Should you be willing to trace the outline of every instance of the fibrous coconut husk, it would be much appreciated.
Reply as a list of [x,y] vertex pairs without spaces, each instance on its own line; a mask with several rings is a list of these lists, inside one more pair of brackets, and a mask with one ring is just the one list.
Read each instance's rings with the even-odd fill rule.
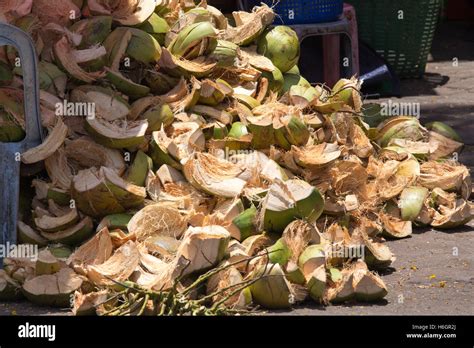
[[134,242],[129,241],[114,252],[114,254],[103,263],[87,266],[86,270],[88,279],[94,284],[99,285],[113,285],[115,280],[119,282],[127,280],[137,267],[140,260],[140,254],[137,246]]

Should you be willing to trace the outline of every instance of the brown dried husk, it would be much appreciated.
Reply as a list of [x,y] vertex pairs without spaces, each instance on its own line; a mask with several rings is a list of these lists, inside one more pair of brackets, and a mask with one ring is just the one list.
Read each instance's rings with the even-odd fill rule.
[[160,203],[157,204],[149,205],[138,212],[134,216],[130,221],[127,227],[130,234],[135,234],[139,242],[151,236],[162,235],[176,238],[180,238],[185,231],[187,226],[187,221],[176,208]]
[[77,249],[67,260],[67,264],[74,269],[77,273],[85,275],[87,274],[87,267],[91,265],[98,265],[103,263],[109,259],[113,252],[113,247],[111,238],[108,229],[104,228],[88,241]]
[[222,160],[210,154],[202,153],[196,153],[184,166],[184,173],[189,182],[198,189],[212,195],[220,197],[233,198],[239,195],[245,186],[248,179],[244,176],[245,172],[242,167],[225,160]]
[[87,266],[86,270],[88,279],[94,284],[99,286],[102,285],[114,285],[113,280],[117,282],[122,282],[128,279],[137,267],[139,265],[140,257],[138,246],[134,242],[129,241],[114,252],[114,254],[103,263]]
[[449,161],[443,162],[429,161],[421,165],[421,173],[418,182],[421,186],[431,189],[439,188],[446,191],[455,191],[460,193],[463,198],[467,199],[470,197],[472,190],[472,183],[469,171],[465,166],[458,163]]
[[65,36],[54,44],[54,54],[59,63],[63,66],[66,71],[74,78],[87,83],[91,83],[104,76],[104,72],[88,72],[82,69],[78,64],[75,59],[73,50],[71,44],[66,36]]

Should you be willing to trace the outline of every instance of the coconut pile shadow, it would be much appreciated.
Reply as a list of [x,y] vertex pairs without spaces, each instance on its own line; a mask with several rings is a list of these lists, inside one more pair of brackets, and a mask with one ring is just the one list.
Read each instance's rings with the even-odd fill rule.
[[[300,75],[297,65],[300,53],[298,37],[292,29],[282,26],[268,28],[276,16],[265,4],[248,12],[234,12],[232,20],[210,5],[184,1],[122,1],[106,6],[103,0],[90,0],[79,9],[76,1],[36,0],[32,9],[9,1],[4,13],[5,20],[29,33],[35,41],[39,60],[42,126],[49,131],[44,143],[20,155],[24,164],[43,163],[43,167],[22,185],[18,243],[39,247],[36,257],[6,257],[0,275],[0,301],[24,298],[36,304],[70,308],[75,315],[222,315],[249,314],[268,309],[287,309],[309,300],[320,304],[381,301],[387,294],[387,287],[377,272],[392,266],[395,257],[384,241],[409,237],[416,226],[432,226],[438,229],[459,227],[473,219],[469,198],[472,192],[470,172],[458,160],[463,144],[456,131],[439,121],[423,126],[417,118],[406,116],[376,118],[360,97],[361,82],[354,78],[341,80],[331,89],[323,85],[313,87]],[[0,141],[19,141],[24,135],[22,75],[14,48],[0,48]]]

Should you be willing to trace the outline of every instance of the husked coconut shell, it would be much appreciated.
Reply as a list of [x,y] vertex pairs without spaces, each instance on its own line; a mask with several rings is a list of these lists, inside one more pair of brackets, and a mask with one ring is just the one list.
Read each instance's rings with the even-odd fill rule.
[[458,199],[455,194],[450,194],[438,188],[435,188],[432,193],[432,199],[436,206],[431,224],[433,227],[441,229],[446,229],[458,227],[466,224],[474,218],[470,203],[463,199]]
[[461,193],[463,198],[468,199],[472,191],[472,183],[469,171],[465,166],[452,162],[441,162],[429,161],[421,165],[421,174],[418,182],[420,186],[430,189],[439,188],[446,191],[455,191]]
[[[207,283],[206,292],[209,295],[232,286],[236,286],[220,294],[213,297],[213,301],[217,302],[230,295],[239,285],[243,283],[243,278],[239,271],[234,267],[231,267],[210,277]],[[251,303],[252,299],[251,293],[249,288],[245,288],[245,289],[233,295],[226,301],[224,303],[228,308],[242,309],[246,308]],[[226,267],[226,261],[221,265]]]
[[352,285],[354,289],[356,299],[359,301],[368,302],[372,302],[380,300],[384,298],[388,294],[387,288],[385,284],[381,278],[374,273],[370,272],[365,264],[361,260],[355,264],[353,275],[353,280]]
[[84,279],[69,268],[63,268],[57,273],[50,275],[41,275],[28,280],[23,284],[22,291],[26,298],[33,303],[46,306],[65,307],[69,307],[70,303],[71,295],[80,288]]
[[183,170],[186,177],[189,182],[198,189],[215,196],[229,198],[233,198],[239,195],[245,187],[248,178],[243,177],[244,171],[241,166],[236,165],[228,161],[222,160],[210,154],[200,153],[196,153],[184,166]]
[[306,285],[310,296],[313,300],[317,301],[322,302],[325,293],[327,280],[326,269],[325,265],[321,265],[313,271],[306,277],[307,283]]
[[85,128],[94,140],[100,144],[109,148],[116,149],[122,149],[140,145],[144,142],[145,136],[148,126],[148,121],[144,120],[135,122],[128,122],[122,121],[122,125],[116,123],[112,123],[100,118],[96,117],[94,118],[86,118]]
[[429,143],[435,150],[431,152],[430,156],[430,160],[436,160],[441,158],[448,157],[456,153],[460,152],[464,145],[463,143],[454,140],[435,132],[429,132]]
[[173,277],[184,276],[197,272],[202,272],[216,265],[224,258],[230,238],[229,232],[224,228],[220,226],[207,226],[203,227],[190,227],[184,235],[176,257],[176,264]]
[[233,14],[236,25],[236,27],[230,27],[223,33],[222,37],[223,39],[234,43],[240,46],[244,46],[249,44],[255,40],[265,29],[269,25],[273,22],[275,15],[271,8],[266,5],[260,7],[256,7],[252,13],[242,12],[244,11],[234,12]]
[[64,190],[69,190],[71,186],[73,175],[71,168],[69,167],[67,157],[65,153],[64,149],[60,148],[54,154],[45,160],[45,165],[48,175],[52,181],[52,185]]
[[81,68],[78,63],[75,54],[76,51],[73,49],[71,44],[67,36],[63,36],[63,38],[58,41],[54,44],[54,54],[57,62],[69,75],[78,80],[82,81],[86,83],[91,83],[102,77],[104,75],[103,72],[88,72]]
[[298,260],[298,264],[304,275],[307,281],[308,281],[316,269],[326,264],[326,254],[322,245],[312,245],[307,247],[300,256]]
[[35,276],[53,274],[57,272],[61,269],[61,265],[58,259],[52,255],[48,249],[43,249],[45,250],[40,251],[37,258],[35,266]]
[[70,227],[76,223],[79,219],[78,213],[76,209],[70,209],[67,213],[58,217],[54,217],[46,215],[35,219],[35,225],[43,232],[55,232],[66,229]]
[[306,182],[301,180],[289,180],[285,182],[277,181],[271,186],[269,191],[263,202],[260,215],[263,229],[269,232],[282,233],[289,223],[297,219],[303,219],[309,222],[314,222],[322,214],[324,207],[324,199],[318,190]]
[[85,294],[77,291],[74,294],[74,299],[72,311],[73,315],[78,316],[88,316],[96,314],[96,307],[107,300],[108,296],[108,289],[102,290]]
[[124,212],[128,209],[136,208],[142,205],[146,196],[146,192],[145,188],[134,185],[127,182],[117,175],[117,173],[109,168],[102,167],[99,169],[93,168],[80,171],[74,178],[71,186],[72,196],[76,203],[78,209],[90,216],[99,217],[111,214]]
[[286,280],[285,275],[280,265],[276,264],[265,264],[256,268],[251,277],[259,280],[250,286],[253,302],[267,309],[281,309],[290,308],[292,305],[292,289],[290,283]]
[[75,246],[84,241],[93,233],[93,223],[91,217],[86,217],[77,224],[63,230],[54,232],[41,232],[41,235],[49,241],[51,242],[60,243],[67,245]]
[[88,241],[79,247],[67,260],[67,264],[79,273],[85,275],[87,266],[92,265],[96,265],[104,263],[112,255],[113,247],[110,235],[108,229],[104,228]]
[[144,240],[149,237],[158,236],[166,236],[179,239],[186,230],[187,224],[185,219],[176,208],[171,207],[161,204],[152,204],[154,205],[149,205],[141,210],[132,217],[127,226],[129,233],[135,235],[139,241]]
[[137,246],[134,242],[129,241],[114,252],[114,254],[103,263],[98,265],[91,265],[87,267],[87,276],[92,283],[96,285],[112,285],[114,284],[113,280],[120,282],[127,280],[137,267],[140,260],[140,254]]
[[66,138],[68,130],[67,126],[63,123],[61,119],[58,119],[57,123],[51,132],[42,144],[34,148],[29,150],[22,154],[22,162],[26,164],[30,164],[42,161],[51,156],[64,142]]
[[313,169],[325,166],[333,162],[341,156],[341,152],[338,145],[332,144],[323,143],[323,144],[316,145],[301,149],[296,147],[292,147],[292,152],[294,157],[297,164],[305,168]]
[[382,243],[365,238],[364,242],[366,247],[365,250],[364,260],[371,269],[383,269],[389,267],[395,260],[395,258],[390,250],[388,246]]
[[39,232],[36,231],[32,228],[23,222],[18,220],[17,224],[18,234],[19,243],[20,242],[24,244],[35,244],[41,247],[41,246],[45,246],[48,242],[45,238],[41,236]]

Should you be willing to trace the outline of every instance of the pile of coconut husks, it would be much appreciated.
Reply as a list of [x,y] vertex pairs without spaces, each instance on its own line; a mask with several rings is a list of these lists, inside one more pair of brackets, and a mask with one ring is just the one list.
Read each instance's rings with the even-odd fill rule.
[[[416,226],[432,226],[438,229],[457,227],[471,221],[471,179],[468,169],[456,161],[463,144],[453,129],[439,122],[422,126],[417,118],[405,116],[383,118],[362,103],[358,79],[340,80],[332,90],[323,85],[313,87],[300,75],[297,66],[300,50],[297,35],[288,27],[268,28],[276,16],[268,6],[256,7],[251,13],[237,12],[227,17],[204,1],[198,4],[188,0],[8,0],[1,3],[3,19],[32,34],[39,58],[42,125],[50,132],[43,144],[22,154],[22,163],[40,168],[33,177],[23,179],[18,237],[21,243],[39,245],[36,258],[7,258],[0,274],[0,300],[24,297],[36,304],[71,307],[74,314],[123,315],[227,315],[263,309],[285,309],[309,300],[324,304],[352,301],[379,301],[387,295],[387,286],[376,272],[391,267],[395,258],[384,241],[409,237]],[[17,141],[24,136],[22,73],[14,48],[0,47],[0,141]]]

